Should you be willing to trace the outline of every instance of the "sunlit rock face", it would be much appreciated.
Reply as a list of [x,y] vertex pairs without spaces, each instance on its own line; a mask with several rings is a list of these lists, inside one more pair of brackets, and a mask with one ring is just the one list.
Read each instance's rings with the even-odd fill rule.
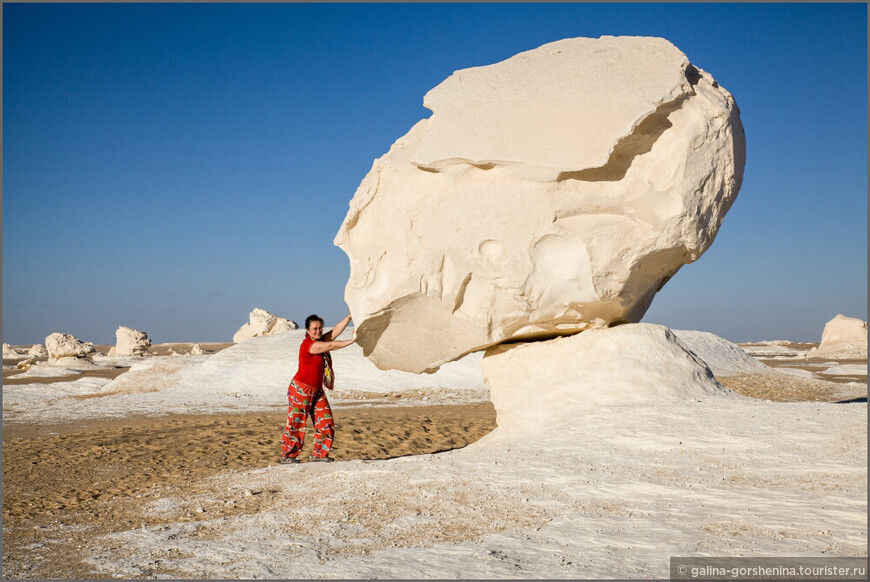
[[2,347],[3,351],[3,358],[15,358],[20,357],[23,355],[16,349],[8,343],[3,343]]
[[395,142],[361,182],[334,242],[350,256],[350,275],[345,294],[364,353],[380,367],[430,373],[446,362],[503,341],[551,337],[622,322],[639,322],[657,291],[681,266],[697,259],[711,245],[724,216],[740,190],[746,146],[738,112],[732,96],[665,39],[638,37],[567,38],[490,65],[457,71],[425,96],[423,104],[434,112]]
[[96,351],[92,342],[84,342],[70,334],[55,332],[45,338],[45,345],[48,355],[50,364],[56,362],[64,358],[89,359],[89,356]]
[[39,344],[35,344],[28,350],[28,355],[36,357],[45,357],[49,354],[46,349],[43,345]]
[[808,352],[807,357],[813,357],[837,359],[866,358],[868,341],[867,334],[867,322],[860,319],[839,314],[826,324],[822,334],[821,342],[818,348],[813,348]]
[[238,343],[254,337],[258,337],[264,335],[271,335],[282,332],[297,329],[298,325],[294,321],[283,318],[265,310],[255,307],[249,315],[249,322],[239,328],[233,337],[233,342]]
[[145,354],[152,344],[146,333],[142,331],[123,326],[120,326],[116,331],[116,344],[112,353],[114,355],[136,355],[140,356]]

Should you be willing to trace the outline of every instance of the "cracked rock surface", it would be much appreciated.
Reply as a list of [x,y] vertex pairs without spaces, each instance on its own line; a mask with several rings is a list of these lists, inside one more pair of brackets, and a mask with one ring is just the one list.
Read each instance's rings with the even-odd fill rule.
[[640,321],[656,293],[682,266],[697,259],[710,245],[740,188],[745,158],[745,141],[737,107],[731,95],[666,39],[641,37],[568,38],[517,55],[495,65],[459,70],[427,94],[423,102],[434,114],[416,124],[378,160],[360,185],[334,242],[350,256],[350,277],[344,294],[357,326],[358,342],[378,368],[431,373],[442,364],[505,341],[549,338],[618,323]]

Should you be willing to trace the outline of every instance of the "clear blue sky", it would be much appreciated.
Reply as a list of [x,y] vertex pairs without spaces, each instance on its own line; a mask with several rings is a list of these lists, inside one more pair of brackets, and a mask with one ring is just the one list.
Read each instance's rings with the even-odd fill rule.
[[867,7],[863,4],[462,4],[307,5],[287,4],[3,4],[3,341],[15,344],[42,342],[51,331],[67,332],[94,343],[113,343],[118,324],[145,330],[154,341],[227,341],[256,306],[299,321],[316,311],[330,324],[344,315],[343,290],[349,272],[348,259],[332,242],[354,192],[376,158],[430,111],[422,107],[423,95],[457,69],[494,63],[554,40],[577,36],[638,35],[666,37],[733,94],[740,108],[749,148],[743,187],[713,246],[698,262],[684,267],[656,297],[644,321],[713,332],[734,341],[770,339],[819,340],[824,323],[839,312],[867,319]]

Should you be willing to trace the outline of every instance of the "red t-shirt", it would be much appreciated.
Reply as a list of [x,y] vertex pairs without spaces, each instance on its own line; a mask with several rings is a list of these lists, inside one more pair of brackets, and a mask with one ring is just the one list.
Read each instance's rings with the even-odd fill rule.
[[310,354],[310,347],[316,342],[306,334],[305,338],[300,346],[298,371],[294,377],[294,380],[316,388],[322,388],[323,377],[324,373],[324,356],[322,353],[314,354]]

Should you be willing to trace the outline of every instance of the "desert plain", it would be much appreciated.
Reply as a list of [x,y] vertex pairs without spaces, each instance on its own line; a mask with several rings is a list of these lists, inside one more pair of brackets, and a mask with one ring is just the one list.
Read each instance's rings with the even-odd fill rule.
[[[548,438],[546,426],[522,439],[497,437],[497,414],[480,379],[480,358],[452,363],[429,389],[369,366],[356,346],[335,355],[339,384],[331,396],[338,430],[331,464],[278,465],[279,440],[286,413],[280,369],[270,371],[268,362],[293,353],[301,332],[293,331],[237,344],[202,344],[204,355],[188,356],[191,344],[156,344],[146,356],[94,356],[94,368],[67,377],[30,377],[15,368],[19,359],[4,359],[3,408],[3,575],[10,578],[429,577],[664,577],[670,555],[814,555],[866,556],[866,359],[826,360],[804,357],[816,344],[777,342],[744,345],[738,358],[722,349],[706,358],[730,397],[681,402],[662,397],[659,406],[602,406]],[[259,389],[220,387],[193,395],[191,386],[220,377],[233,384],[227,369],[246,365]],[[698,332],[676,332],[703,353]],[[149,369],[161,377],[157,383],[142,379]],[[284,361],[288,381],[295,358]],[[366,375],[380,379],[362,385]]]

